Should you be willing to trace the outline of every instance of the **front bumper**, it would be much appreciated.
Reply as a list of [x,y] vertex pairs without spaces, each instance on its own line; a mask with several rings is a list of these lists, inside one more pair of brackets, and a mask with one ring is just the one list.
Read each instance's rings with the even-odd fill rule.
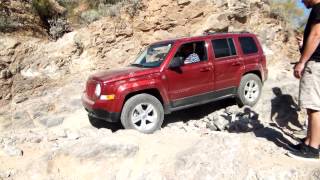
[[110,122],[119,122],[121,113],[119,112],[111,112],[103,108],[107,107],[106,106],[100,102],[101,103],[97,103],[89,99],[85,93],[82,96],[82,103],[89,116]]
[[88,113],[89,116],[99,119],[109,122],[119,122],[120,118],[120,113],[109,112],[104,110],[99,109],[95,110],[92,110],[85,108]]

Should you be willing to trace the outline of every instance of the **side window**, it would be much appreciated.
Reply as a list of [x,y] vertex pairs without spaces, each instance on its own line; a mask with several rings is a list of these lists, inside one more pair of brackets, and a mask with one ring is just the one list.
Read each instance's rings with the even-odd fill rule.
[[240,37],[239,40],[242,50],[244,54],[251,54],[256,53],[258,52],[258,48],[253,38],[251,37]]
[[207,52],[204,40],[199,42],[193,42],[184,44],[180,47],[175,56],[176,57],[182,57],[184,61],[184,64],[189,64],[207,60]]
[[234,43],[232,38],[227,38],[229,39],[218,39],[212,40],[213,48],[215,54],[215,58],[220,58],[224,57],[233,56],[237,54],[236,51]]

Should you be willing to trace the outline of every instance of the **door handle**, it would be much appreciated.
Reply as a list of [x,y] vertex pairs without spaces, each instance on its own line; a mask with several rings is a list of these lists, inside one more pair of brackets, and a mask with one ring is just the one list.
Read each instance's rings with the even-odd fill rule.
[[201,67],[200,72],[205,72],[210,71],[210,68],[208,67],[204,67],[206,68],[202,68]]
[[230,65],[235,66],[240,66],[241,64],[241,62],[237,61],[238,62],[234,62]]

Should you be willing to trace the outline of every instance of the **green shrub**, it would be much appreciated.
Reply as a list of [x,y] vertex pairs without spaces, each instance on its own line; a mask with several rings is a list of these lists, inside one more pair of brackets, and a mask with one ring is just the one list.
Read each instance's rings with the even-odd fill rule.
[[50,4],[48,0],[33,0],[32,3],[33,6],[42,19],[46,19],[52,16],[51,11],[51,9]]
[[83,52],[84,50],[84,45],[82,41],[82,36],[80,34],[76,34],[73,39],[75,47],[76,47],[78,55],[80,56]]
[[12,20],[10,19],[11,13],[8,7],[10,4],[10,2],[6,0],[1,0],[0,3],[0,30],[1,32],[5,32],[10,31],[13,27]]
[[20,28],[18,27],[22,27],[22,24],[19,22],[15,20],[10,18],[10,17],[0,15],[0,32],[11,32],[16,30]]
[[[115,17],[120,16],[120,10],[124,5],[128,14],[132,17],[136,15],[138,11],[141,7],[141,0],[55,0],[59,5],[55,4],[48,0],[31,0],[34,8],[37,11],[45,25],[46,25],[50,36],[56,39],[60,37],[65,33],[70,31],[70,27],[67,20],[73,25],[71,26],[77,27],[82,24],[89,24],[101,18],[106,16]],[[66,11],[66,13],[57,13],[56,8],[58,5]]]
[[[70,18],[74,25],[81,24],[88,24],[93,22],[105,16],[116,17],[120,15],[120,10],[124,5],[128,5],[126,9],[127,13],[132,17],[136,15],[138,11],[141,7],[141,0],[56,0],[60,5],[67,9],[67,16],[69,20]],[[85,5],[86,9],[85,10],[84,8],[82,12],[75,12],[74,10],[82,5]]]
[[129,4],[131,5],[127,8],[127,13],[132,17],[134,17],[136,14],[137,16],[138,10],[142,8],[142,4],[140,0],[129,0]]
[[81,13],[80,18],[80,22],[87,24],[89,24],[99,19],[101,18],[99,17],[101,17],[99,12],[96,10],[92,9]]
[[108,4],[109,5],[101,4],[98,9],[99,12],[101,16],[107,16],[114,17],[119,16],[120,12],[121,5],[119,4],[112,5]]
[[107,9],[107,16],[114,17],[116,17],[120,15],[120,6],[118,5],[112,5],[114,6],[109,6],[111,7]]
[[49,34],[53,39],[57,39],[63,36],[65,33],[70,32],[71,29],[66,17],[65,18],[65,14],[66,8],[62,7],[59,1],[54,2],[47,0],[32,0],[32,4],[34,8],[39,15],[41,19],[46,26],[46,28]]
[[57,0],[58,3],[65,8],[66,8],[67,12],[69,16],[73,16],[74,14],[73,15],[73,10],[79,5],[80,1],[78,0]]
[[0,31],[5,31],[5,30],[8,26],[7,19],[5,17],[1,16],[0,17]]
[[50,24],[49,32],[50,36],[55,40],[61,37],[66,33],[70,32],[71,30],[71,29],[68,22],[66,18],[62,17],[55,17],[53,18],[48,20],[49,26]]
[[96,9],[101,5],[114,5],[122,2],[125,0],[87,0],[88,5],[89,3],[90,8]]

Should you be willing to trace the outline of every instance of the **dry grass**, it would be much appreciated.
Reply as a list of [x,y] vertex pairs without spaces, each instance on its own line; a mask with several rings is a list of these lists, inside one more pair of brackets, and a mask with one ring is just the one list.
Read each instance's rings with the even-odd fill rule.
[[120,12],[121,8],[125,6],[127,7],[126,12],[132,17],[137,14],[138,11],[141,6],[141,4],[140,0],[78,0],[80,1],[72,0],[58,0],[59,3],[66,8],[68,13],[67,15],[71,22],[75,24],[89,24],[101,18],[102,17],[110,16],[111,17],[117,17],[121,15]]

